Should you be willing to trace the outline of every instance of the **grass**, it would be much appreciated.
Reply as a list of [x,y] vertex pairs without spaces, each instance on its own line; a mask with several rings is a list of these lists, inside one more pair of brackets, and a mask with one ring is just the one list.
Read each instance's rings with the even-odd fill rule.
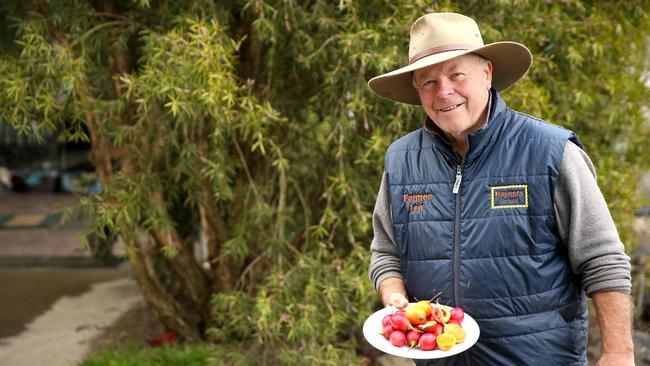
[[217,355],[209,345],[189,345],[180,347],[163,347],[144,350],[140,350],[134,346],[117,349],[106,349],[89,359],[83,362],[80,366],[197,366],[218,365]]

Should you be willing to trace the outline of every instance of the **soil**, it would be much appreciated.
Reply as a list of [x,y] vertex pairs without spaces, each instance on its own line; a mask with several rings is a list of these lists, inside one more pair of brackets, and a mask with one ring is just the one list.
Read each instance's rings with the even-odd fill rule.
[[97,354],[104,350],[110,349],[113,350],[128,346],[134,346],[141,350],[149,347],[147,340],[149,337],[159,335],[164,332],[164,328],[160,322],[155,311],[144,303],[140,303],[129,310],[114,323],[104,329],[102,333],[89,342],[89,356]]

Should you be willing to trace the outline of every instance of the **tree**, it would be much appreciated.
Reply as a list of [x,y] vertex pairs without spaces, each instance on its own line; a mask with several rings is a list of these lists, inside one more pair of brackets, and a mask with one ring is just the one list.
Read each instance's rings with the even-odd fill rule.
[[91,235],[119,235],[127,247],[134,274],[148,302],[157,310],[164,324],[188,340],[209,340],[233,355],[244,349],[253,364],[361,364],[355,332],[378,303],[367,278],[372,210],[383,167],[383,152],[393,139],[421,126],[423,113],[417,108],[384,101],[371,94],[365,85],[369,78],[404,64],[409,25],[426,11],[457,11],[477,18],[486,42],[510,38],[530,46],[536,61],[528,77],[503,95],[511,106],[577,130],[601,174],[601,184],[627,243],[631,243],[628,219],[634,210],[634,174],[646,165],[648,126],[641,113],[649,92],[641,83],[643,38],[647,33],[649,3],[494,1],[470,1],[454,6],[451,2],[327,1],[90,1],[34,0],[28,3],[13,1],[4,6],[3,30],[13,32],[13,42],[4,40],[0,62],[0,119],[33,137],[50,130],[67,140],[89,140],[92,144],[91,157],[102,185],[101,193],[83,198],[96,220],[88,230]]

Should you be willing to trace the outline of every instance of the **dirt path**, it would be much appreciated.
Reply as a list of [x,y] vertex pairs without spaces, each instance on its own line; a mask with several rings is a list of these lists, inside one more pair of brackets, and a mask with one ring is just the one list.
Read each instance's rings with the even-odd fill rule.
[[3,366],[46,365],[53,366],[68,366],[80,364],[92,349],[92,340],[99,336],[132,308],[141,306],[144,301],[135,281],[129,277],[94,284],[88,291],[78,296],[70,297],[63,297],[56,301],[51,308],[28,324],[26,330],[17,335],[6,338],[0,339],[0,358]]

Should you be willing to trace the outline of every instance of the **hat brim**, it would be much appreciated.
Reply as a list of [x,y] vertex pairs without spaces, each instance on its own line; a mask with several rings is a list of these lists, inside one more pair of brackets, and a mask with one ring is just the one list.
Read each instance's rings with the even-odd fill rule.
[[412,71],[440,63],[470,53],[478,54],[492,62],[493,69],[492,74],[492,86],[498,91],[504,91],[521,79],[529,69],[532,63],[532,54],[524,45],[514,42],[503,41],[493,43],[474,49],[443,52],[425,57],[409,65],[382,75],[372,78],[368,83],[369,88],[379,96],[393,101],[415,105],[420,105],[420,99],[412,83]]

